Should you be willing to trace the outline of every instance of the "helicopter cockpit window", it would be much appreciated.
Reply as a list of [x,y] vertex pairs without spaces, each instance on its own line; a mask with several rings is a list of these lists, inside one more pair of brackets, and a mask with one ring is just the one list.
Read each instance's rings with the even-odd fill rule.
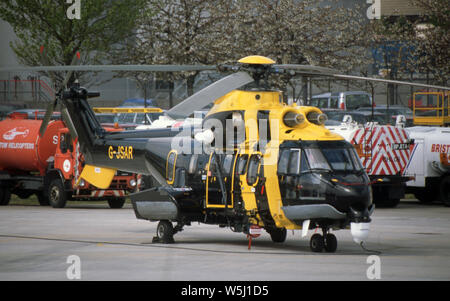
[[323,149],[322,151],[324,155],[328,160],[331,166],[334,170],[353,170],[354,168],[350,155],[347,149]]
[[320,149],[316,148],[307,148],[304,150],[308,160],[310,168],[313,169],[320,169],[331,170],[331,169]]
[[230,174],[233,160],[233,155],[230,154],[225,156],[223,162],[223,171],[225,175],[229,175]]
[[333,169],[339,171],[344,171],[361,170],[362,166],[359,159],[356,155],[354,149],[347,148],[337,149],[333,148],[327,149],[326,148],[321,150]]
[[282,150],[279,157],[278,168],[278,173],[281,174],[286,174],[287,172],[289,160],[289,154],[290,154],[289,150]]
[[289,174],[299,174],[300,172],[300,157],[301,151],[297,149],[295,150],[291,150],[290,155],[290,159],[288,171]]
[[245,174],[246,170],[247,163],[248,157],[248,155],[241,155],[238,160],[237,167],[237,174],[241,175]]
[[253,185],[256,183],[257,179],[258,167],[259,167],[260,159],[259,155],[252,155],[250,159],[248,168],[247,177],[247,181],[248,185]]

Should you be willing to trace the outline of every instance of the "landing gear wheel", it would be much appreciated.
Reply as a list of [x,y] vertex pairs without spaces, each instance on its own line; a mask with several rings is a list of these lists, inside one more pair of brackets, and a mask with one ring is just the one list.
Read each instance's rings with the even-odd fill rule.
[[337,247],[337,239],[335,235],[330,233],[327,233],[324,239],[324,247],[326,252],[333,253],[336,251]]
[[441,181],[439,187],[439,200],[443,202],[445,206],[450,207],[450,176],[445,176]]
[[322,235],[318,234],[315,234],[311,237],[310,242],[310,247],[313,252],[322,252],[322,251],[324,248],[324,239]]
[[118,209],[122,208],[125,202],[125,199],[123,198],[116,198],[112,199],[109,199],[107,200],[110,208],[114,209]]
[[270,235],[273,242],[278,243],[283,243],[286,239],[287,235],[287,231],[286,228],[276,228],[269,231],[268,232]]
[[162,220],[158,223],[157,230],[157,236],[153,238],[153,242],[166,243],[173,243],[174,241],[173,237],[174,233],[174,229],[172,224],[170,221],[166,220]]
[[62,181],[59,179],[56,179],[52,180],[48,188],[48,196],[49,204],[54,208],[64,208],[66,204],[67,200],[67,196]]
[[5,206],[9,204],[11,197],[11,193],[8,189],[4,188],[0,188],[0,206]]

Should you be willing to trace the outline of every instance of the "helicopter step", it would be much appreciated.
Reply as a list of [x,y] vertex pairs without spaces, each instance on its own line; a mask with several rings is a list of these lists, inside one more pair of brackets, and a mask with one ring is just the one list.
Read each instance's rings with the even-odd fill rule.
[[132,194],[129,196],[131,200],[135,214],[138,219],[143,219],[152,221],[163,220],[176,220],[178,217],[178,205],[176,200],[169,190],[173,189],[162,187],[157,188],[153,188],[136,193]]

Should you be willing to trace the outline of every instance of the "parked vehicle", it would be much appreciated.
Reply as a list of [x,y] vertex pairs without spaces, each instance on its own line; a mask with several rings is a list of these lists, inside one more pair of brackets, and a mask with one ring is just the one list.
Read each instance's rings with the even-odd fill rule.
[[100,189],[79,178],[84,167],[84,157],[80,150],[76,139],[72,139],[63,121],[59,120],[50,121],[44,135],[40,137],[39,130],[43,120],[29,119],[22,113],[16,113],[0,122],[0,205],[8,205],[12,193],[22,198],[27,198],[33,194],[36,194],[41,205],[50,205],[55,208],[63,208],[68,200],[107,200],[111,208],[121,208],[125,201],[126,194],[135,190],[137,185],[137,176],[131,173],[117,172],[110,186],[106,189]]
[[361,107],[371,107],[373,104],[372,97],[369,93],[362,91],[347,91],[343,92],[324,93],[319,95],[312,96],[310,100],[307,101],[306,105],[311,106],[317,107],[321,109],[333,109],[350,110],[354,110]]
[[435,201],[442,201],[446,206],[450,206],[450,129],[442,127],[417,126],[406,129],[411,137],[415,142],[410,159],[404,172],[404,176],[409,176],[414,179],[407,183],[407,192],[414,194],[418,200],[424,203],[429,203]]
[[369,122],[376,122],[379,124],[384,124],[385,122],[384,115],[379,113],[372,114],[371,112],[363,111],[352,111],[332,110],[324,110],[324,112],[328,117],[329,120],[333,120],[341,122],[345,122],[344,118],[349,115],[351,118],[350,122],[355,122],[363,125]]
[[[405,116],[406,120],[406,127],[410,127],[414,125],[413,122],[413,111],[409,108],[405,106],[397,105],[378,105],[373,108],[374,112],[384,115],[384,120],[383,124],[389,123],[390,124],[395,124],[397,116],[401,115]],[[364,108],[359,108],[355,111],[368,112],[372,112],[372,107],[362,107]]]

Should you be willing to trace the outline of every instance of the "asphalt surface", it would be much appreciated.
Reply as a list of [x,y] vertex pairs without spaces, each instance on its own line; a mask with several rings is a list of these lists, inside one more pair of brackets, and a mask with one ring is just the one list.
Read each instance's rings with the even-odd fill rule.
[[[289,231],[286,243],[274,244],[266,233],[252,241],[252,248],[248,251],[248,241],[245,235],[215,226],[194,224],[175,236],[175,244],[153,244],[152,240],[158,224],[136,219],[133,211],[129,205],[122,209],[109,209],[107,204],[95,204],[69,205],[63,209],[54,209],[49,207],[12,205],[0,208],[0,280],[69,280],[68,275],[73,275],[74,261],[68,261],[69,255],[76,255],[80,260],[78,272],[81,280],[149,280],[153,281],[192,280],[202,281],[211,280],[259,281],[298,280],[364,280],[369,281],[373,278],[381,280],[450,280],[450,209],[439,204],[423,205],[414,200],[403,200],[395,209],[375,209],[369,237],[365,250],[353,242],[349,229],[334,232],[338,239],[337,253],[312,253],[308,245],[313,230],[303,239],[300,231]],[[377,261],[371,255],[378,255],[379,265],[375,265]]]

